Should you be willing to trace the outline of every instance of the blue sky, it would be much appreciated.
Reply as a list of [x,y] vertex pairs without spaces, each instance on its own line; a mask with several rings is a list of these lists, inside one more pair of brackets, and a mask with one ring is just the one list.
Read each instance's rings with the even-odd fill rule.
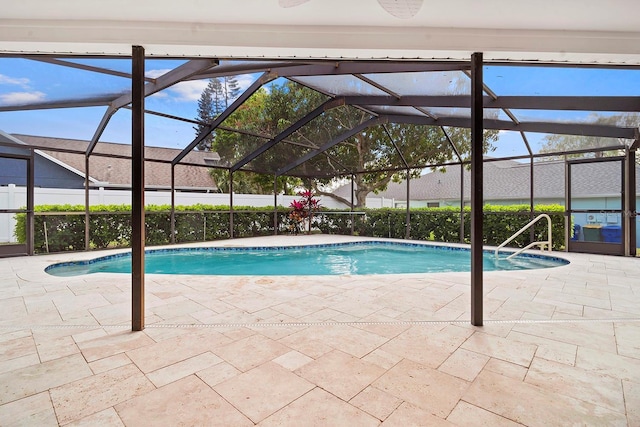
[[[484,72],[485,83],[498,95],[521,95],[640,96],[640,71],[617,69],[604,70],[595,68],[567,69],[551,67],[486,66]],[[128,79],[23,59],[0,58],[0,105],[78,98],[107,93],[116,95],[130,89]],[[0,112],[0,129],[6,132],[83,139],[87,140],[91,138],[105,111],[105,107],[71,109]],[[146,99],[146,108],[188,118],[196,118],[197,101],[208,81],[190,81],[179,84]],[[189,144],[195,135],[193,124],[147,115],[145,128],[147,145],[181,148]],[[100,141],[130,143],[130,111],[122,109],[114,116]],[[515,113],[521,120],[584,121],[589,119],[589,112],[559,112],[519,111]],[[494,156],[524,155],[528,153],[518,133],[501,132]],[[177,60],[148,60],[146,64],[147,76],[156,77],[184,62]],[[74,60],[126,72],[130,71],[130,60]],[[528,133],[527,136],[535,151],[545,135]],[[239,77],[240,87],[247,88],[256,76],[248,75]]]
[[[128,79],[23,59],[0,59],[0,105],[81,98],[107,93],[116,95],[130,90]],[[90,140],[107,107],[89,107],[68,109],[7,112],[0,113],[0,129],[6,132]],[[179,83],[146,99],[146,108],[152,110],[191,119],[197,118],[197,101],[207,84],[206,80]],[[194,124],[147,115],[145,119],[145,137],[149,145],[180,148],[189,144],[195,135]],[[107,142],[130,143],[130,111],[122,108],[113,116],[100,140]],[[181,64],[185,61],[147,60],[146,65],[146,76],[157,77]],[[130,60],[75,60],[74,61],[130,73]],[[239,85],[244,89],[251,84],[255,76],[238,76]]]

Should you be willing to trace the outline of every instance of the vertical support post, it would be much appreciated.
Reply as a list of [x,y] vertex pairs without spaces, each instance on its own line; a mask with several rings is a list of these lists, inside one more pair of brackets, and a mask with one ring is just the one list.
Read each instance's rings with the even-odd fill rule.
[[637,239],[636,236],[637,199],[636,178],[636,164],[635,160],[636,156],[636,149],[627,150],[627,161],[625,174],[626,180],[626,201],[623,212],[625,231],[627,238],[624,239],[629,245],[625,255],[630,256],[636,256]]
[[406,202],[407,200],[406,209],[406,230],[405,239],[410,239],[411,226],[410,217],[410,171],[411,170],[407,169],[406,174]]
[[274,185],[273,189],[274,197],[274,235],[278,235],[278,219],[277,214],[278,216],[277,201],[277,175],[274,175]]
[[144,274],[145,224],[144,191],[145,187],[144,174],[144,97],[145,50],[142,46],[133,46],[132,51],[132,331],[143,331],[145,318],[144,303]]
[[27,237],[26,244],[26,250],[28,255],[34,255],[35,224],[34,198],[35,194],[35,173],[34,169],[35,165],[34,156],[34,150],[31,148],[27,171],[27,187],[26,191],[27,201],[26,228]]
[[355,175],[352,174],[351,177],[350,198],[350,202],[351,206],[350,208],[351,216],[350,220],[351,224],[351,234],[353,237],[355,227],[354,226],[354,218],[355,218],[353,214],[354,210],[354,185]]
[[229,235],[232,240],[234,237],[234,200],[233,193],[234,195],[233,184],[233,172],[230,170],[228,170],[229,176],[229,190],[230,200],[229,204],[230,208],[229,219]]
[[460,243],[464,243],[465,232],[464,213],[464,163],[460,163],[460,215],[459,213],[460,218],[460,223],[459,232],[460,236],[459,237]]
[[85,251],[89,251],[90,247],[90,218],[89,207],[90,203],[89,192],[89,177],[90,172],[89,168],[90,166],[89,155],[85,155],[85,173],[84,192],[85,214]]
[[566,155],[564,159],[565,163],[565,207],[564,220],[565,230],[564,237],[565,251],[570,252],[571,239],[570,239],[572,231],[573,231],[571,221],[572,212],[571,199],[572,199],[571,192],[571,164],[567,160]]
[[[534,196],[535,198],[534,189],[534,159],[532,154],[530,157],[530,221],[532,221],[535,217],[534,208]],[[530,241],[532,242],[536,241],[535,236],[535,226],[530,228]],[[553,248],[549,248],[550,251]]]
[[471,61],[471,325],[478,326],[483,326],[483,74],[483,54],[477,52],[472,54]]
[[175,166],[177,165],[172,164],[171,167],[171,205],[170,218],[171,226],[170,231],[171,233],[171,237],[170,241],[172,245],[176,243],[176,229],[175,206]]

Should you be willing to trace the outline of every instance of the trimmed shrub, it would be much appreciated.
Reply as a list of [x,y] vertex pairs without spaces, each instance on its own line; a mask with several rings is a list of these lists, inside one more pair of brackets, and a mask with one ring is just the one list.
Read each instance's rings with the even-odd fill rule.
[[[36,215],[34,222],[34,249],[36,253],[46,251],[47,243],[50,252],[74,251],[84,249],[85,227],[84,207],[76,205],[43,205],[35,208],[36,212],[44,214],[42,215]],[[17,214],[14,235],[20,243],[26,243],[26,214]],[[54,214],[57,212],[78,212],[78,214]]]
[[[564,248],[564,231],[565,227],[564,220],[564,207],[560,205],[534,205],[534,212],[532,216],[529,211],[529,205],[492,206],[486,205],[484,211],[484,243],[488,245],[497,246],[510,237],[539,214],[546,213],[551,217],[552,227],[552,241],[554,250],[560,250]],[[527,230],[507,246],[519,248],[523,247],[534,241],[547,240],[547,220],[541,220],[534,225],[533,240],[531,240],[531,233]]]

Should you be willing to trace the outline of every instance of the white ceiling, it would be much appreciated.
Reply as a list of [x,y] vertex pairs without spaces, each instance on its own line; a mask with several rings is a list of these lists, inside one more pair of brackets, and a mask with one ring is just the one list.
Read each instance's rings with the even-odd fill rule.
[[132,44],[144,45],[148,54],[159,55],[238,57],[359,58],[440,58],[467,59],[473,51],[482,51],[486,60],[527,60],[640,64],[640,32],[637,19],[640,14],[640,0],[426,0],[417,15],[409,19],[399,19],[389,14],[374,0],[311,0],[296,7],[282,9],[276,0],[108,0],[0,0],[0,52],[84,53],[130,54]]

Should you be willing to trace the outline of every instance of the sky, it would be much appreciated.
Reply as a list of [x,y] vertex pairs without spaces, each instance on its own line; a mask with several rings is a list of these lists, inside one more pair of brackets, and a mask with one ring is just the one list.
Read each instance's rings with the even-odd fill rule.
[[[47,63],[23,59],[0,59],[0,105],[25,104],[35,102],[82,98],[103,94],[111,94],[115,97],[130,90],[129,80],[125,78],[52,65]],[[85,107],[68,109],[0,112],[0,130],[6,132],[87,140],[91,139],[107,107]],[[190,119],[197,119],[197,102],[208,81],[203,79],[179,83],[145,99],[145,108]],[[161,147],[181,148],[189,144],[195,136],[194,125],[151,115],[145,115],[145,136],[147,144]],[[131,143],[131,115],[128,109],[120,109],[112,118],[100,139],[104,142]],[[145,74],[149,77],[158,77],[185,62],[176,60],[147,60]],[[130,60],[74,60],[87,64],[130,73]],[[236,77],[242,90],[246,89],[255,79],[256,75],[245,75]]]
[[[484,81],[497,95],[640,96],[640,70],[587,68],[573,69],[552,67],[497,66],[487,65],[484,70]],[[0,106],[66,99],[77,99],[105,93],[117,95],[130,90],[128,79],[25,59],[11,58],[0,58]],[[0,112],[0,129],[4,132],[90,140],[107,107],[89,107],[68,109]],[[181,82],[146,99],[146,108],[195,120],[197,114],[197,101],[207,84],[206,80]],[[189,144],[196,135],[193,124],[147,115],[145,126],[146,144],[156,146],[182,148]],[[107,142],[130,143],[130,111],[122,108],[111,120],[100,140]],[[522,121],[532,120],[565,121],[589,121],[594,115],[588,112],[536,111],[512,111]],[[495,151],[490,154],[496,157],[526,155],[527,151],[518,132],[500,132]],[[146,60],[146,76],[156,77],[182,64],[181,60]],[[130,60],[94,60],[86,59],[74,61],[130,73]],[[535,152],[541,147],[545,134],[527,133],[527,137]],[[244,91],[253,81],[257,75],[237,76],[240,86]]]

